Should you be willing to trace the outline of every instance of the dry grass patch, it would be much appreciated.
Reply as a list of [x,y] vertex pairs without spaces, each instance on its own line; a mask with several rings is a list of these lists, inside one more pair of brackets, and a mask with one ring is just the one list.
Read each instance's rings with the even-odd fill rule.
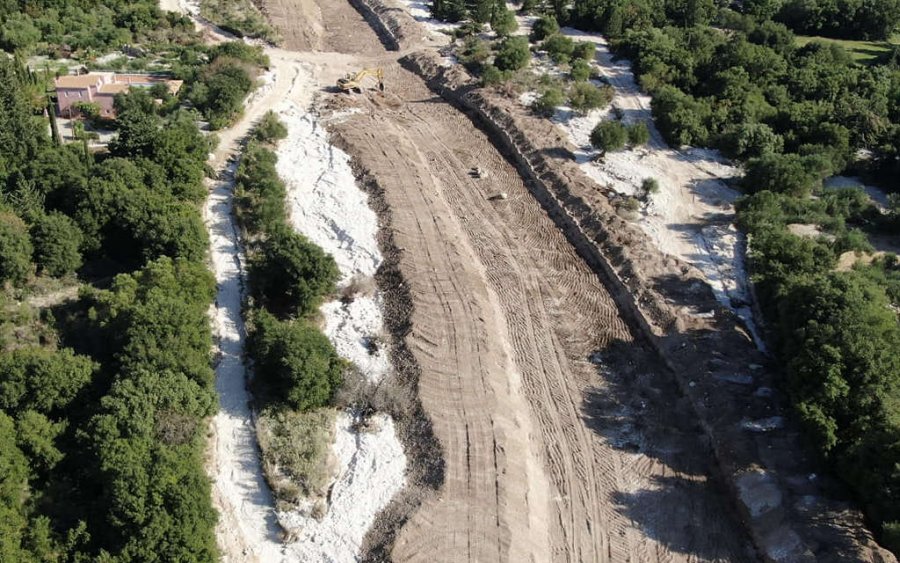
[[258,440],[262,452],[263,466],[266,478],[279,504],[297,505],[304,499],[312,500],[326,495],[332,464],[330,447],[334,439],[336,411],[330,407],[304,412],[283,408],[270,408],[261,413],[257,421]]

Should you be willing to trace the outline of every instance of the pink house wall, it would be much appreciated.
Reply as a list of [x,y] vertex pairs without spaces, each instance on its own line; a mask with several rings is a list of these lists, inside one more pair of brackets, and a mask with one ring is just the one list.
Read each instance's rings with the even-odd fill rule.
[[90,88],[86,89],[80,88],[57,88],[57,98],[59,115],[67,117],[71,117],[71,106],[76,103],[81,102],[92,102],[93,94]]

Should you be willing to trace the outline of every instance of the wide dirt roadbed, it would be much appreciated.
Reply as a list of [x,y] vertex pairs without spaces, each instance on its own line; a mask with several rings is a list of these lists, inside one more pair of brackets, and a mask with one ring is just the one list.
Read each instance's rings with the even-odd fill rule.
[[[748,556],[747,540],[709,475],[713,459],[671,377],[650,360],[654,355],[634,339],[608,292],[530,195],[517,172],[466,116],[432,93],[419,77],[390,62],[385,68],[387,93],[336,98],[336,104],[362,109],[333,128],[334,138],[380,191],[389,211],[394,242],[401,254],[400,267],[414,307],[406,343],[420,367],[419,396],[445,457],[444,484],[420,505],[394,537],[391,556],[396,561],[740,561]],[[345,0],[269,0],[266,9],[286,39],[286,47],[301,50],[333,50],[359,57],[360,65],[386,54],[372,31]],[[476,165],[487,174],[480,179],[469,173]],[[315,57],[327,67],[327,53]]]
[[[372,95],[355,99],[366,111],[336,128],[341,143],[379,186],[391,211],[395,242],[402,250],[401,266],[415,304],[408,344],[421,367],[420,396],[446,456],[446,480],[438,495],[426,502],[398,535],[393,553],[396,561],[585,561],[742,560],[747,542],[708,476],[710,455],[672,381],[648,359],[653,355],[634,341],[609,294],[530,195],[516,171],[467,117],[433,95],[418,77],[394,65],[387,69],[387,96]],[[476,165],[487,173],[481,180],[469,173]],[[492,198],[503,191],[508,199]]]

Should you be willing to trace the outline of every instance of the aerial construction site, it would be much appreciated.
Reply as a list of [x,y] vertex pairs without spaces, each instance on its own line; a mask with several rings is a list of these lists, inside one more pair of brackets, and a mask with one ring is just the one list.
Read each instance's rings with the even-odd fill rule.
[[[743,266],[743,240],[729,227],[735,193],[723,182],[734,169],[717,154],[671,150],[654,128],[648,105],[626,64],[614,60],[598,34],[592,68],[613,87],[615,106],[649,127],[650,140],[638,157],[609,157],[605,164],[587,155],[578,116],[536,117],[520,96],[481,86],[449,51],[447,25],[430,19],[425,6],[403,0],[264,0],[254,3],[281,38],[277,46],[263,47],[271,62],[237,124],[223,131],[211,164],[227,173],[214,183],[206,210],[219,293],[214,317],[220,352],[216,383],[222,408],[214,420],[209,464],[218,519],[217,540],[225,561],[585,561],[894,561],[876,544],[861,514],[831,478],[820,474],[771,378],[770,360],[758,339]],[[288,127],[276,150],[279,176],[286,182],[290,225],[336,258],[342,288],[369,284],[353,298],[323,305],[324,331],[342,356],[357,365],[373,396],[365,425],[351,412],[336,418],[327,495],[317,509],[276,503],[266,480],[245,379],[241,239],[231,217],[233,184],[229,159],[241,159],[241,139],[270,110]],[[663,188],[645,211],[626,210],[612,184],[639,184],[645,173],[634,166],[650,167]],[[211,43],[230,38],[187,1],[168,0],[162,8],[189,14]]]

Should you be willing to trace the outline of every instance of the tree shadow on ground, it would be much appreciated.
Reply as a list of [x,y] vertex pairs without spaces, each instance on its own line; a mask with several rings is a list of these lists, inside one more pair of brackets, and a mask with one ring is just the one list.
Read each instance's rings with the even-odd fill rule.
[[672,551],[706,560],[738,561],[749,551],[749,539],[741,528],[723,485],[713,475],[715,460],[706,436],[671,373],[654,359],[654,355],[637,342],[614,341],[591,356],[590,361],[596,365],[603,383],[586,392],[582,406],[582,416],[588,426],[614,448],[634,454],[637,465],[643,456],[666,466],[666,476],[654,475],[635,490],[620,490],[611,494],[608,500],[620,514],[632,521],[648,536]]

